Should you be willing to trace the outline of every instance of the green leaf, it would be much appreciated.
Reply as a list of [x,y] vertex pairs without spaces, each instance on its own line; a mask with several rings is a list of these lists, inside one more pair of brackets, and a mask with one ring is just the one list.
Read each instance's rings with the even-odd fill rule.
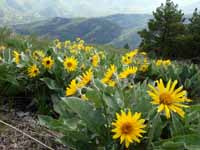
[[102,90],[103,92],[106,87],[100,80],[95,79],[94,82],[97,87],[101,90]]
[[76,119],[78,118],[61,119],[54,119],[48,116],[39,116],[39,120],[40,124],[46,126],[51,129],[57,131],[59,131],[63,133],[67,132],[74,131],[76,130],[78,125],[80,121],[81,120]]
[[93,146],[92,148],[91,144],[89,144],[89,140],[87,136],[83,133],[79,132],[69,132],[68,134],[63,136],[60,140],[62,143],[73,149],[82,150],[92,150]]
[[95,106],[98,108],[102,106],[102,99],[100,94],[97,90],[91,89],[87,89],[86,96],[86,98],[87,96],[90,101],[94,102]]
[[192,111],[196,111],[200,112],[200,104],[195,105],[190,106],[189,110],[190,108]]
[[54,80],[51,79],[46,77],[47,78],[41,78],[40,80],[44,82],[48,87],[49,89],[54,90],[58,90],[59,88]]
[[87,124],[88,130],[90,130],[94,132],[97,132],[100,136],[102,133],[102,128],[103,128],[105,123],[105,119],[100,111],[95,109],[92,105],[87,102],[81,100],[81,99],[73,97],[69,97],[71,98],[64,98],[62,99],[72,111],[76,113],[80,118],[83,121]]
[[[169,143],[184,143],[184,144],[187,148],[190,147],[199,147],[200,149],[200,144],[199,140],[200,138],[200,134],[198,133],[196,134],[190,134],[179,136],[174,137],[169,139],[163,140],[159,142],[155,142],[156,147],[157,146],[161,146],[165,145],[163,146],[169,145]],[[193,150],[192,148],[191,150]]]
[[180,150],[185,149],[185,146],[183,142],[174,142],[171,141],[164,143],[162,146],[163,149],[167,150],[171,149],[169,150]]
[[150,120],[149,123],[149,127],[151,127],[148,134],[148,139],[149,137],[148,142],[148,146],[149,148],[151,144],[154,139],[157,140],[154,138],[157,138],[161,136],[157,134],[159,133],[160,135],[161,133],[162,128],[163,130],[162,126],[162,122],[159,114],[156,114],[156,115],[151,122]]
[[173,136],[175,136],[180,135],[184,133],[184,130],[183,125],[176,114],[172,113],[171,117],[172,115],[172,126],[170,126],[171,132]]
[[[104,94],[103,95],[103,99],[108,107],[109,108],[111,109],[110,112],[118,112],[120,109],[119,105],[117,104],[117,100],[115,99],[118,99],[113,97],[107,96]],[[114,111],[111,111],[112,110]]]

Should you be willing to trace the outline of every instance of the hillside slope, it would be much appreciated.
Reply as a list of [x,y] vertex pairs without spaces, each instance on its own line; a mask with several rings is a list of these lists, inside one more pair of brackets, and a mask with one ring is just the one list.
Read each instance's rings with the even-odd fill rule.
[[47,36],[51,38],[58,38],[62,40],[68,39],[73,40],[77,37],[81,37],[83,39],[88,43],[97,44],[109,44],[113,45],[117,47],[123,47],[127,43],[133,48],[137,47],[140,41],[137,31],[145,27],[148,20],[151,16],[150,15],[128,14],[126,15],[118,14],[104,17],[90,18],[65,18],[57,17],[50,19],[39,21],[33,23],[17,25],[13,26],[14,30],[18,33],[23,34],[35,34],[41,36]]

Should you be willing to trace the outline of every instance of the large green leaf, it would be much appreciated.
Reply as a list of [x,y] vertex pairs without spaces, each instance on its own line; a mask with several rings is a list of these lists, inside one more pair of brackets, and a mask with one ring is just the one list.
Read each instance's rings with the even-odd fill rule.
[[62,132],[63,133],[69,132],[70,131],[74,131],[76,130],[78,125],[80,121],[81,120],[76,119],[78,118],[60,119],[53,119],[52,117],[46,116],[39,116],[39,121],[41,125],[44,125],[53,130]]
[[91,104],[80,99],[78,98],[73,97],[69,98],[62,98],[62,99],[72,111],[74,111],[80,118],[82,120],[87,124],[88,130],[90,130],[99,134],[100,136],[102,133],[102,128],[104,128],[105,123],[105,119],[101,111],[94,108]]
[[89,100],[93,102],[97,108],[101,107],[102,105],[102,98],[100,94],[100,92],[98,92],[98,91],[94,89],[90,89],[88,88],[86,93],[86,97],[87,96]]
[[185,149],[189,150],[193,150],[193,148],[199,148],[200,150],[200,144],[199,140],[200,138],[200,134],[198,133],[196,134],[191,134],[185,135],[174,137],[170,139],[159,141],[161,142],[157,142],[156,141],[155,146],[156,144],[155,149],[166,150],[173,148],[175,150],[181,150]]
[[180,135],[184,133],[184,129],[183,124],[179,118],[176,114],[172,113],[171,118],[172,116],[172,122],[170,123],[172,123],[170,127],[172,135],[175,136]]
[[54,90],[58,90],[59,88],[55,81],[47,77],[45,78],[41,78],[40,80],[44,82],[48,87],[49,89]]

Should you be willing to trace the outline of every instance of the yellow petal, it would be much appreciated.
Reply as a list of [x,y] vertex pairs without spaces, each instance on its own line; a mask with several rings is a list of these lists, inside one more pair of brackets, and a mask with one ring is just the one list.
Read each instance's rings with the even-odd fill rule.
[[169,91],[170,90],[171,80],[172,79],[170,79],[167,84],[166,90]]
[[170,117],[170,111],[168,107],[168,106],[165,105],[165,113],[168,120]]
[[172,85],[169,92],[171,93],[175,90],[174,89],[178,82],[179,81],[175,80]]
[[163,105],[162,103],[158,108],[157,112],[159,112],[163,111],[163,110],[165,107],[164,103]]

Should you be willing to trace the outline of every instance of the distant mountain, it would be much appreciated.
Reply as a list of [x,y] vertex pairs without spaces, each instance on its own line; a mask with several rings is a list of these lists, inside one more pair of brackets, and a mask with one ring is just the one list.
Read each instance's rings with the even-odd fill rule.
[[123,47],[127,43],[133,48],[137,47],[140,42],[140,39],[137,33],[137,31],[145,27],[147,22],[151,17],[150,15],[138,14],[128,14],[126,15],[122,14],[113,15],[104,17],[90,18],[66,18],[56,17],[54,18],[27,24],[22,24],[13,26],[13,28],[17,33],[24,34],[35,34],[41,36],[47,36],[51,38],[59,38],[60,40],[64,40],[68,39],[73,40],[77,37],[81,37],[83,39],[88,43],[95,44],[109,44],[113,45],[117,47]]
[[120,27],[128,29],[126,28],[141,28],[141,24],[142,26],[146,24],[146,22],[151,16],[152,15],[144,14],[114,14],[116,15],[112,15],[105,17],[103,17],[103,18],[119,25]]
[[40,20],[48,18],[60,16],[71,17],[70,14],[71,14],[66,8],[65,10],[65,5],[63,5],[64,0],[37,0],[37,2],[34,0],[0,0],[0,24],[3,25],[13,24],[26,23],[38,20]]

